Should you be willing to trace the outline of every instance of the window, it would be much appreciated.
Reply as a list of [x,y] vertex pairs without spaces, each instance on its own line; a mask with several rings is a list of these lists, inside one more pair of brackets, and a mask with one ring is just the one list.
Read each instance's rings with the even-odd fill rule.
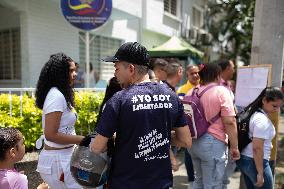
[[203,13],[201,8],[198,8],[193,6],[192,9],[192,25],[198,28],[203,28]]
[[18,28],[14,28],[12,29],[0,30],[0,80],[20,80],[21,78],[21,73],[20,52],[20,29]]
[[175,16],[177,16],[177,6],[178,8],[177,4],[177,0],[164,0],[164,11],[171,14]]
[[[93,39],[90,44],[90,61],[92,64],[95,70],[99,73],[100,79],[108,81],[112,76],[113,78],[114,68],[114,64],[112,63],[102,63],[101,59],[107,56],[109,56],[114,55],[117,50],[121,45],[124,41],[117,39],[114,38],[90,34],[90,41],[93,37]],[[85,44],[83,40],[81,39],[85,39],[85,33],[83,32],[79,32],[79,52],[80,64],[82,64],[81,68],[85,68]]]

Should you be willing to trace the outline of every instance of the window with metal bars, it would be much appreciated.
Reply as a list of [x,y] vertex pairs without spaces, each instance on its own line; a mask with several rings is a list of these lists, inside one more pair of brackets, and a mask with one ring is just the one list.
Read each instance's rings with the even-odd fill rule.
[[0,30],[0,80],[20,80],[21,78],[21,63],[20,56],[20,29],[18,28],[9,28],[11,29]]
[[171,14],[175,16],[177,16],[177,0],[164,0],[164,11]]
[[[113,76],[114,71],[114,67],[113,63],[102,63],[101,59],[107,56],[109,56],[114,55],[123,42],[122,40],[114,38],[102,36],[98,35],[90,34],[90,38],[91,42],[89,48],[90,46],[90,61],[92,64],[97,73],[100,75],[100,79],[107,80]],[[79,38],[79,55],[80,63],[82,68],[85,68],[85,42],[81,39],[85,39],[85,33],[83,32],[79,32],[80,37]]]

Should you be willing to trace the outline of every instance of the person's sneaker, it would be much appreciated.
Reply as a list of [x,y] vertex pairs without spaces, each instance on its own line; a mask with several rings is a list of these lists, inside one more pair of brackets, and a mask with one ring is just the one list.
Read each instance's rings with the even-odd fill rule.
[[187,189],[192,189],[193,187],[193,182],[189,182],[188,185]]

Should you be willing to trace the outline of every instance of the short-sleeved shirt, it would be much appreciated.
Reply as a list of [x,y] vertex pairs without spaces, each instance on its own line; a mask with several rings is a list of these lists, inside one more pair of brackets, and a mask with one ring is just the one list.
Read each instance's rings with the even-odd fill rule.
[[233,103],[235,101],[235,97],[233,92],[227,80],[226,82],[225,80],[221,78],[220,85],[221,85],[228,89],[233,100]]
[[[223,86],[214,86],[205,92],[201,98],[201,102],[204,108],[204,111],[206,119],[209,120],[216,116],[219,113],[221,113],[221,117],[230,116],[236,116],[235,112],[232,98],[230,93],[228,89]],[[222,122],[221,118],[220,118],[212,124],[208,129],[208,132],[216,138],[226,143],[228,142],[228,137],[226,133],[225,132],[225,127]],[[208,86],[213,84],[208,84],[210,85],[201,86],[199,92],[199,93]]]
[[188,80],[187,83],[179,87],[177,91],[178,97],[179,95],[182,99],[186,94],[187,96],[187,94],[190,90],[196,86],[196,85],[191,84]]
[[171,90],[175,92],[176,92],[176,90],[174,86],[173,86],[165,80],[165,81],[162,82]]
[[[263,112],[256,112],[251,116],[249,124],[249,134],[250,138],[254,138],[252,137],[264,139],[264,149],[263,147],[264,157],[262,158],[269,160],[270,158],[271,150],[273,146],[272,145],[272,139],[274,138],[275,134],[275,128],[265,112],[261,110]],[[253,158],[253,147],[252,143],[249,143],[244,150],[243,150],[241,154]]]
[[[76,135],[74,126],[77,118],[76,111],[75,113],[74,109],[70,110],[67,105],[67,103],[64,96],[56,87],[52,87],[49,91],[44,102],[42,114],[42,127],[44,131],[45,125],[45,115],[52,112],[62,112],[62,116],[60,121],[60,125],[58,131],[58,132],[70,135]],[[44,142],[49,146],[54,147],[61,148],[70,146],[70,144],[65,145],[59,144],[49,141],[44,138]]]
[[178,97],[173,91],[169,90],[166,85],[152,82],[147,82],[130,86],[128,88],[118,92],[107,102],[102,114],[101,118],[96,128],[96,132],[105,137],[111,137],[116,131],[115,147],[112,164],[110,179],[110,188],[121,189],[129,188],[130,189],[161,189],[172,185],[172,175],[171,164],[169,156],[170,142],[170,133],[173,127],[179,127],[186,126],[186,121],[183,112],[183,106]]
[[0,188],[3,189],[28,189],[28,183],[27,176],[18,172],[15,170],[0,169]]

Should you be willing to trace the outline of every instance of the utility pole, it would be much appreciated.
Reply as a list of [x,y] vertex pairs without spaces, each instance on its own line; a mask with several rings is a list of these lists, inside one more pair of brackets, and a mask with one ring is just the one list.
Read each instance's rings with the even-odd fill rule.
[[260,64],[272,64],[272,86],[280,87],[282,85],[283,65],[283,61],[284,27],[284,0],[256,0],[255,13],[254,25],[253,34],[252,48],[251,59],[251,65]]
[[[253,36],[251,58],[250,65],[263,64],[272,64],[272,71],[271,86],[281,87],[282,85],[283,70],[284,46],[284,0],[256,0],[255,11],[255,15],[253,32]],[[276,158],[277,140],[279,117],[279,113],[276,113],[270,117],[275,127],[276,131],[276,136],[273,141],[273,145],[274,147],[271,154],[271,159],[272,171],[274,172]]]

